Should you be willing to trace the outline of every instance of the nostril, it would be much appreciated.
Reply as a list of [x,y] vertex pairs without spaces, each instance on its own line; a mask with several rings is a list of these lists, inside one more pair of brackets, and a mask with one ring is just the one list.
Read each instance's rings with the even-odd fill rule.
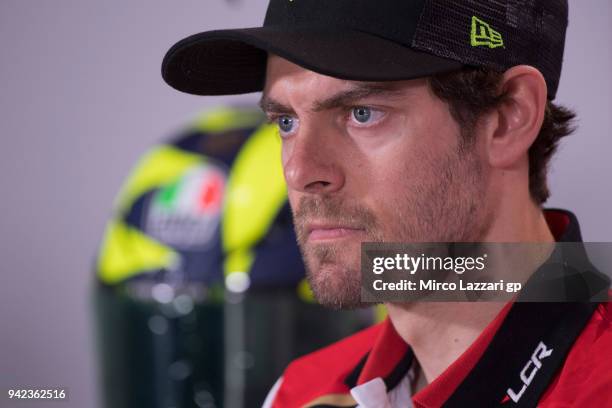
[[310,191],[312,192],[326,189],[327,187],[331,185],[331,183],[327,181],[314,181],[305,186],[305,190]]

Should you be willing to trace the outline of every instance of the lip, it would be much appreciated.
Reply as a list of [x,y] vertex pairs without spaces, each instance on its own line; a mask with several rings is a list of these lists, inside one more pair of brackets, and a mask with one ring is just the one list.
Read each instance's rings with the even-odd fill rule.
[[307,225],[308,241],[314,241],[335,240],[350,237],[365,231],[363,229],[355,227],[328,223],[314,223]]

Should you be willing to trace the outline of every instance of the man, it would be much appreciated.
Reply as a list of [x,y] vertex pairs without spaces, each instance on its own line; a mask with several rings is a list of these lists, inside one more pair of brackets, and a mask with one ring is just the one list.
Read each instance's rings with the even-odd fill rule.
[[[164,79],[178,90],[206,95],[263,91],[261,105],[271,121],[277,123],[282,144],[282,162],[300,247],[309,271],[309,279],[318,301],[332,307],[347,308],[361,306],[360,251],[361,242],[532,242],[581,241],[576,219],[569,211],[543,211],[541,207],[548,197],[545,170],[560,138],[571,133],[572,112],[554,104],[561,69],[567,14],[567,1],[460,1],[271,0],[263,28],[201,33],[179,42],[167,53],[163,68]],[[605,285],[600,274],[576,281],[588,290],[573,303],[387,303],[389,320],[292,363],[272,390],[264,406],[285,407],[304,406],[417,407],[456,406],[611,406],[612,375],[610,361],[612,306],[589,302]],[[584,283],[592,278],[600,283],[594,287]]]

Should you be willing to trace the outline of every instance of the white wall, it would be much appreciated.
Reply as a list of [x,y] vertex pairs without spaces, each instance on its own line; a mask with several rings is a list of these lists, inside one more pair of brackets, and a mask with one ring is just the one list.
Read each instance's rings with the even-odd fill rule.
[[612,241],[612,39],[612,3],[608,0],[594,0],[584,1],[570,0],[570,23],[567,36],[565,59],[557,101],[575,109],[579,117],[579,128],[577,132],[563,141],[559,152],[553,162],[550,181],[552,195],[548,205],[571,209],[578,215],[585,241]]

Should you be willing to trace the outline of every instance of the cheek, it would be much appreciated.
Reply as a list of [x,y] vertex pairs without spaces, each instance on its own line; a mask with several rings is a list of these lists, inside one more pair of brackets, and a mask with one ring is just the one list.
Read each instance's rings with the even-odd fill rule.
[[396,134],[390,142],[372,152],[364,163],[359,176],[367,182],[368,188],[378,191],[377,198],[399,195],[408,186],[417,184],[425,178],[431,178],[432,162],[437,157],[444,157],[449,147],[443,143],[439,143],[440,136],[431,129],[429,133],[421,129],[405,128],[405,132]]
[[[443,103],[435,101],[429,101],[421,106],[415,107],[411,112],[397,112],[381,127],[371,131],[369,137],[354,137],[356,147],[375,172],[379,169],[392,168],[414,170],[418,170],[425,157],[444,157],[447,152],[457,148],[458,142],[459,128]],[[382,171],[377,175],[384,177],[392,171]]]
[[289,188],[288,188],[287,192],[287,196],[289,204],[293,213],[297,210],[300,198],[300,193],[296,191]]
[[410,133],[406,133],[395,143],[387,146],[368,162],[368,170],[363,176],[363,182],[367,190],[368,204],[377,214],[383,224],[391,226],[402,221],[400,218],[429,205],[427,201],[438,188],[448,159],[457,150],[458,132],[456,127],[443,123],[435,123],[427,121],[424,126]]
[[286,165],[290,156],[290,143],[287,141],[282,141],[281,139],[281,146],[280,150],[281,154],[280,153],[282,168],[283,166],[283,171],[285,171]]
[[415,189],[413,183],[415,179],[410,174],[400,155],[380,163],[376,166],[373,166],[371,171],[364,175],[361,180],[365,189],[363,204],[372,212],[377,221],[379,232],[386,236],[393,231],[392,227],[406,211],[404,207],[409,207],[410,197]]

